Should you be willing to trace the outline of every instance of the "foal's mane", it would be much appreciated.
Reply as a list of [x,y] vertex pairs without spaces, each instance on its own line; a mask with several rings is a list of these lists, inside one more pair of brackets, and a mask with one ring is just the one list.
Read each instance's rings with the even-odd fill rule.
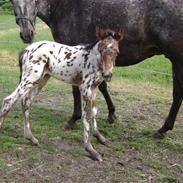
[[94,42],[87,44],[84,45],[86,50],[88,51],[92,49],[99,41],[99,39],[95,40]]
[[[98,37],[96,40],[91,43],[87,44],[84,45],[86,50],[91,50],[100,40]],[[108,28],[105,32],[105,37],[102,39],[104,39],[110,36],[114,38],[115,38],[114,35],[115,37],[115,32],[109,29]]]

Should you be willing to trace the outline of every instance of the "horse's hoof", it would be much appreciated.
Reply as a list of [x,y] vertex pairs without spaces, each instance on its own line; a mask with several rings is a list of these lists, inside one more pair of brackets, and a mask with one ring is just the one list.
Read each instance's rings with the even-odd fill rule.
[[158,130],[158,131],[155,132],[153,136],[154,136],[154,138],[160,139],[164,139],[165,137],[165,133],[163,133]]
[[70,120],[68,123],[67,121],[64,125],[64,129],[69,130],[71,130],[75,128],[76,124],[76,123],[72,121],[72,123]]
[[97,138],[97,139],[101,144],[106,145],[107,142],[105,137],[101,134],[99,133],[101,132],[97,132],[92,135],[96,138]]
[[86,147],[85,150],[89,153],[91,158],[94,160],[101,162],[103,161],[101,156],[97,151],[92,148],[88,147]]
[[114,113],[113,115],[108,115],[107,122],[107,123],[112,124],[116,122],[117,121],[117,117]]

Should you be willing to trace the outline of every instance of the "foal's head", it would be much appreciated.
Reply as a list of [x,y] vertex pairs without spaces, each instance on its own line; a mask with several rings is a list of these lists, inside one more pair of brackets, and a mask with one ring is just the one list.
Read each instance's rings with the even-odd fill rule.
[[100,69],[102,69],[103,75],[105,81],[110,81],[112,77],[112,71],[114,64],[115,66],[115,62],[118,52],[119,54],[119,41],[121,41],[123,39],[124,33],[123,29],[120,27],[117,28],[116,32],[114,32],[110,30],[103,30],[102,28],[98,27],[96,27],[96,34],[97,36],[100,40],[98,47],[98,49],[101,55],[101,60],[99,64]]

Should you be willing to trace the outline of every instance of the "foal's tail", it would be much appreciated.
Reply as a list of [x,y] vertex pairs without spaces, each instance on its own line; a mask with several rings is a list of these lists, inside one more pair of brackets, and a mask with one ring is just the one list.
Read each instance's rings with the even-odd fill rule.
[[22,62],[24,55],[26,51],[27,50],[24,50],[20,52],[19,55],[19,64],[20,72],[19,83],[21,81],[22,75]]

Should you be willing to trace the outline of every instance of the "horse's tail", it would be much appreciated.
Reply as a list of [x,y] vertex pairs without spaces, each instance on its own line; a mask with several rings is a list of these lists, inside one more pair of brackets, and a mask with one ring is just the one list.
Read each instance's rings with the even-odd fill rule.
[[27,50],[24,50],[20,52],[19,55],[19,64],[20,72],[19,83],[21,81],[22,75],[22,62],[24,55],[26,51]]

